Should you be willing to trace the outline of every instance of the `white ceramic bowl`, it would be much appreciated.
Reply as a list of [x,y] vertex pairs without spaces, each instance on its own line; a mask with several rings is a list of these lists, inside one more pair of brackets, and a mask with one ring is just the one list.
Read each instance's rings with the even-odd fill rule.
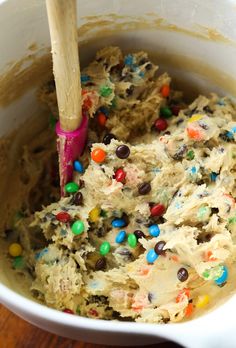
[[[79,10],[80,42],[89,43],[81,48],[81,62],[89,61],[97,49],[108,44],[118,45],[127,49],[142,49],[158,53],[161,70],[167,70],[183,88],[186,84],[194,86],[194,90],[205,92],[212,90],[236,96],[236,66],[235,62],[236,52],[236,1],[230,0],[128,0],[101,0],[97,1],[79,0]],[[196,348],[235,347],[236,342],[234,313],[236,309],[236,295],[215,310],[199,318],[185,323],[162,325],[117,322],[97,320],[68,315],[41,305],[35,302],[27,289],[17,282],[12,271],[1,255],[0,264],[0,302],[29,322],[51,332],[75,339],[98,343],[137,346],[142,344],[157,343],[164,339],[170,339],[188,347]],[[2,86],[7,86],[8,102],[0,96],[0,137],[8,134],[31,116],[39,112],[40,107],[35,97],[36,79],[34,73],[30,78],[31,88],[17,87],[22,89],[18,97],[14,98],[15,81],[25,75],[20,74],[36,58],[48,52],[49,36],[44,0],[0,0],[0,75],[7,70],[16,71],[11,84],[3,84],[4,80],[0,78],[0,90],[4,95]],[[31,58],[21,60],[21,66],[11,63],[30,54]],[[32,128],[32,134],[36,131]]]

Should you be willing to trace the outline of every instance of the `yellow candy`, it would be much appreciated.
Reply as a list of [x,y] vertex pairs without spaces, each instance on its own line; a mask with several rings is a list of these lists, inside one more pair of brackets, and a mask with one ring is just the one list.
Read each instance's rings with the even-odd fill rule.
[[97,222],[99,220],[101,209],[97,207],[96,207],[92,209],[89,214],[89,220],[92,222]]
[[197,308],[202,308],[206,306],[209,302],[210,298],[209,299],[209,295],[200,295],[198,298],[196,305]]
[[188,121],[188,123],[190,123],[198,121],[203,118],[204,115],[200,114],[194,114]]
[[22,248],[20,244],[16,243],[12,243],[9,247],[8,251],[11,256],[14,257],[20,256],[22,253]]

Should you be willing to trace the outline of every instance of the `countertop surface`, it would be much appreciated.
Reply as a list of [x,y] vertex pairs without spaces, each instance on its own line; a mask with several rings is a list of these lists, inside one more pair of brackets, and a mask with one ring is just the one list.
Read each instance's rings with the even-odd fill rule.
[[[0,348],[111,348],[111,346],[104,346],[81,342],[77,342],[73,340],[54,335],[40,329],[19,318],[4,307],[0,304]],[[182,348],[175,344],[170,342],[166,342],[166,343],[148,346],[141,346],[138,348],[156,348]]]

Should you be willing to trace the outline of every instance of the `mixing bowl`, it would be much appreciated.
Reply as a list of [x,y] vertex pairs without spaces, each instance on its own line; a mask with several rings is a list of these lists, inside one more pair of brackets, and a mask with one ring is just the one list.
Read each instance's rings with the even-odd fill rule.
[[[159,62],[160,71],[168,71],[173,78],[175,86],[179,87],[185,91],[190,99],[200,91],[205,94],[211,91],[232,96],[236,96],[236,65],[234,61],[236,54],[236,1],[232,0],[129,0],[102,0],[96,1],[80,0],[78,9],[80,53],[82,65],[91,60],[96,50],[107,45],[118,45],[125,50],[143,49],[148,51],[153,59]],[[0,191],[0,213],[4,215],[8,207],[6,201],[10,191],[9,174],[13,171],[20,145],[29,142],[45,124],[45,119],[35,93],[38,85],[50,74],[51,64],[49,47],[50,43],[45,4],[44,0],[2,0],[0,4],[0,21],[1,25],[0,38],[0,138],[13,133],[8,143],[1,142]],[[143,344],[157,343],[164,339],[172,340],[188,347],[236,347],[234,312],[236,308],[236,295],[231,296],[215,309],[196,319],[177,324],[159,325],[97,320],[73,316],[48,308],[36,302],[30,293],[27,285],[16,277],[7,260],[4,240],[1,240],[0,264],[0,302],[18,315],[31,323],[54,333],[75,339],[104,344],[129,345],[137,346]]]

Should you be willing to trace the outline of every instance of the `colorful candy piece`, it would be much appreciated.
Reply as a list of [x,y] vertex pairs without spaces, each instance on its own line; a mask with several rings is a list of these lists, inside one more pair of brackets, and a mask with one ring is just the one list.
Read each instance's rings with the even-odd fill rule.
[[135,230],[134,233],[134,234],[136,237],[138,241],[140,238],[145,238],[145,234],[140,230]]
[[112,93],[112,88],[108,86],[102,86],[99,91],[100,95],[103,97],[107,97],[111,95]]
[[165,210],[165,206],[162,204],[156,204],[154,205],[150,208],[151,217],[152,216],[162,216],[164,214]]
[[12,243],[9,247],[8,251],[10,255],[10,256],[15,257],[17,257],[21,255],[23,250],[21,245],[18,243]]
[[165,120],[166,119],[160,118],[156,120],[154,125],[157,131],[163,131],[167,129],[168,125],[167,121]]
[[171,108],[172,113],[174,116],[178,116],[181,109],[181,106],[177,105],[172,105]]
[[161,89],[161,93],[164,98],[165,98],[169,97],[170,93],[170,86],[168,85],[163,85]]
[[73,182],[70,182],[66,184],[65,187],[65,191],[68,193],[74,193],[78,191],[79,189],[79,185],[77,183]]
[[74,162],[74,170],[80,173],[83,173],[84,172],[84,168],[81,162],[77,160],[75,161]]
[[97,116],[97,120],[100,126],[104,127],[106,123],[107,119],[105,115],[105,113],[104,115],[101,111]]
[[25,266],[25,261],[23,257],[22,256],[18,256],[14,258],[13,263],[13,268],[18,269],[23,269]]
[[106,261],[105,257],[102,257],[100,258],[96,261],[95,268],[96,271],[103,270],[106,268]]
[[187,280],[189,276],[187,269],[186,269],[182,267],[182,268],[179,269],[177,273],[177,277],[179,280],[179,281],[183,282]]
[[166,250],[163,250],[166,244],[166,242],[164,241],[160,241],[155,245],[154,249],[155,251],[158,255],[162,255],[164,256],[166,254]]
[[74,311],[70,309],[66,308],[62,311],[65,313],[74,315],[72,314],[74,314]]
[[73,234],[78,235],[82,234],[84,232],[85,228],[83,221],[79,220],[78,220],[74,222],[71,228],[71,229],[73,233]]
[[220,286],[226,282],[228,278],[228,268],[225,266],[223,266],[222,274],[219,278],[215,279],[215,283],[219,286]]
[[206,295],[202,295],[198,296],[196,304],[197,309],[198,308],[202,308],[206,306],[209,302],[210,298],[209,295],[205,294]]
[[211,181],[214,182],[216,181],[218,174],[214,172],[211,172],[210,177]]
[[117,182],[121,182],[123,183],[125,182],[126,174],[126,173],[122,168],[118,168],[115,173],[115,178]]
[[59,212],[56,216],[56,218],[59,222],[66,223],[70,221],[71,219],[71,217],[69,213],[62,211],[64,212]]
[[188,151],[186,156],[188,160],[193,160],[195,156],[195,155],[193,150],[190,150]]
[[189,303],[186,308],[185,311],[185,315],[186,317],[190,317],[192,315],[193,311],[193,304],[191,303]]
[[109,253],[110,249],[110,243],[106,241],[102,243],[100,247],[100,253],[103,257],[104,256]]
[[159,256],[158,253],[157,255],[154,249],[150,249],[147,254],[146,257],[147,262],[151,264],[155,262]]
[[84,74],[82,75],[81,76],[81,83],[85,83],[90,81],[91,80],[90,76]]
[[78,192],[73,196],[72,203],[73,204],[77,206],[83,205],[83,196],[81,192]]
[[117,234],[116,239],[115,238],[116,243],[120,244],[120,243],[124,242],[124,241],[126,237],[126,231],[123,230],[121,231]]
[[166,118],[170,118],[172,116],[172,112],[170,108],[166,106],[160,108],[160,113],[161,117]]
[[112,227],[115,228],[121,228],[127,225],[126,224],[126,223],[124,219],[114,219],[111,224],[112,224]]
[[103,139],[103,143],[106,145],[109,145],[110,144],[112,139],[116,139],[115,135],[111,133],[107,133],[107,135],[106,133]]
[[190,289],[186,288],[185,288],[181,290],[178,294],[176,298],[176,303],[180,303],[179,302],[183,301],[183,300],[186,295],[188,299],[190,296]]
[[154,224],[150,226],[148,230],[149,230],[150,235],[154,237],[158,237],[160,233],[160,229],[158,225],[156,224]]
[[128,237],[128,243],[131,248],[135,248],[137,245],[137,239],[135,235],[136,234],[129,234]]
[[101,163],[105,161],[106,156],[106,152],[102,149],[100,148],[96,148],[92,151],[91,156],[92,160],[97,163]]
[[101,209],[98,207],[96,207],[92,209],[89,214],[89,220],[92,222],[97,222],[99,220],[100,216]]
[[148,194],[151,190],[151,186],[149,182],[145,182],[141,184],[138,187],[138,191],[140,195],[144,195]]
[[116,150],[116,156],[121,159],[125,159],[129,157],[130,153],[130,150],[128,146],[126,145],[121,145],[117,147]]
[[204,115],[198,114],[194,114],[193,116],[188,119],[188,123],[191,123],[196,122],[202,119]]
[[109,113],[109,109],[105,106],[101,106],[99,109],[99,111],[104,114],[105,114],[106,117],[108,117],[110,112]]
[[130,66],[132,66],[134,62],[134,57],[130,54],[126,56],[124,60],[124,64]]
[[202,141],[204,138],[203,134],[200,128],[201,127],[197,127],[189,126],[187,128],[187,134],[190,139],[197,141]]

